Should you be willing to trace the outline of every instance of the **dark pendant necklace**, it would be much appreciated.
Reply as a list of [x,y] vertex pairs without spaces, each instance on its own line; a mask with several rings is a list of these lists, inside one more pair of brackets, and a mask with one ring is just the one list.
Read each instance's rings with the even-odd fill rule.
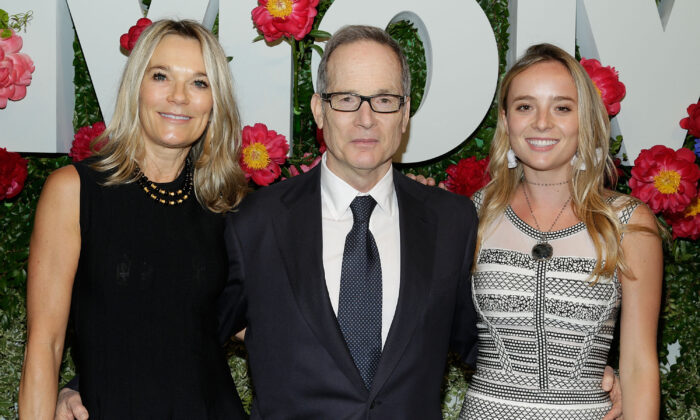
[[553,247],[548,243],[546,235],[551,231],[567,206],[571,199],[571,196],[567,199],[547,232],[542,231],[534,215],[525,186],[523,186],[523,190],[527,205],[538,231],[541,232],[540,242],[533,246],[531,253],[532,258],[537,261],[550,259],[553,255]]
[[548,242],[542,242],[535,245],[532,249],[531,254],[533,259],[537,260],[546,259],[550,259],[553,254],[553,248]]
[[169,191],[159,186],[148,179],[138,167],[136,169],[137,182],[144,192],[152,199],[164,205],[168,205],[172,206],[181,204],[185,201],[192,195],[193,185],[193,169],[190,157],[186,158],[184,169],[184,180],[181,186],[174,191]]

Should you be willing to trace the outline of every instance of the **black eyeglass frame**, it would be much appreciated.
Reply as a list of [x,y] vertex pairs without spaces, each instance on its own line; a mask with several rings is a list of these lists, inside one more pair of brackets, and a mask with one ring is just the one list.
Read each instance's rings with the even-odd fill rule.
[[[403,95],[383,93],[369,96],[365,96],[350,92],[330,92],[326,93],[321,93],[320,96],[323,101],[328,102],[332,109],[339,112],[355,112],[359,110],[363,102],[367,102],[373,112],[385,114],[395,113],[398,112],[405,103],[405,96]],[[356,109],[352,110],[343,110],[334,108],[331,101],[333,95],[341,95],[348,95],[360,98],[360,101]],[[393,111],[379,111],[374,109],[371,99],[381,96],[388,96],[398,98],[400,102],[398,108]]]

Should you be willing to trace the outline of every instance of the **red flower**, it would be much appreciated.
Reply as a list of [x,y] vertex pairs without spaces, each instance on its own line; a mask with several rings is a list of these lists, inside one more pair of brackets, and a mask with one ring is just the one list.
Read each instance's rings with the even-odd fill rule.
[[598,91],[602,99],[609,116],[615,116],[620,110],[620,101],[625,97],[626,91],[625,85],[619,81],[618,74],[614,67],[603,67],[599,61],[595,59],[588,59],[582,58],[580,62],[592,80]]
[[13,197],[20,193],[24,185],[27,175],[27,161],[21,157],[18,153],[13,152],[9,152],[4,148],[0,148],[0,200],[8,199]]
[[[301,173],[305,173],[319,164],[321,160],[321,156],[317,156],[308,164],[300,164],[299,169],[294,165],[290,165],[289,170],[291,178],[298,175]],[[303,157],[306,162],[312,157],[312,154],[307,152]]]
[[15,101],[23,99],[26,95],[26,87],[31,83],[32,77],[35,67],[31,58],[27,55],[19,52],[23,45],[22,38],[14,33],[10,28],[11,34],[9,38],[0,38],[0,110],[6,107],[8,99]]
[[123,49],[129,52],[133,49],[139,37],[145,28],[152,24],[151,20],[147,18],[139,18],[135,25],[128,30],[128,33],[121,35],[120,40],[120,44]]
[[267,42],[271,42],[276,40],[283,36],[290,38],[293,37],[297,40],[301,40],[310,32],[314,18],[317,14],[316,7],[318,4],[318,0],[258,0],[259,6],[253,9],[252,16],[254,23],[264,36]]
[[246,173],[246,178],[252,178],[255,183],[262,186],[267,186],[281,175],[280,165],[286,161],[289,146],[285,137],[272,130],[268,130],[265,124],[257,123],[253,126],[245,126],[242,131],[242,144],[243,148],[240,159],[240,165]]
[[682,129],[687,129],[689,134],[696,138],[700,138],[700,102],[689,105],[688,109],[687,107],[688,116],[680,121],[680,125]]
[[448,190],[461,195],[470,196],[484,186],[490,181],[490,176],[487,170],[489,161],[488,157],[479,161],[473,156],[468,158],[460,160],[457,165],[450,165],[446,170],[448,177],[444,184]]
[[319,153],[322,154],[326,151],[326,146],[323,134],[323,130],[322,130],[317,127],[316,130],[316,139],[319,144]]
[[700,239],[700,198],[696,197],[684,211],[680,213],[665,217],[672,227],[673,238],[688,238],[694,240]]
[[621,162],[622,162],[620,158],[614,158],[613,160],[618,178],[622,177],[624,176],[624,172],[621,167]]
[[75,163],[91,156],[94,151],[98,151],[105,145],[107,140],[104,139],[94,145],[92,150],[91,145],[92,141],[106,130],[104,122],[98,122],[90,126],[81,127],[76,133],[74,137],[69,155]]
[[635,161],[635,166],[631,171],[632,177],[628,182],[632,190],[631,194],[648,204],[655,213],[661,212],[676,213],[683,211],[697,195],[696,183],[700,177],[700,170],[695,163],[695,154],[685,147],[675,151],[663,145],[657,145],[649,149],[644,149]]

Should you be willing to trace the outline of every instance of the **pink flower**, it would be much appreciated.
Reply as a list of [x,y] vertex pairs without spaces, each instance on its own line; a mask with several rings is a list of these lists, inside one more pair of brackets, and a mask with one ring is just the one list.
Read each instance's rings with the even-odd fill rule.
[[460,160],[457,165],[450,165],[446,170],[448,177],[444,184],[448,190],[461,195],[470,196],[487,184],[490,180],[490,176],[487,169],[489,161],[489,157],[477,161],[475,156]]
[[683,211],[697,195],[696,185],[700,175],[700,170],[695,163],[695,155],[691,150],[684,148],[675,151],[663,145],[657,145],[649,149],[643,149],[635,161],[635,165],[632,169],[629,184],[632,195],[647,203],[653,212],[677,213]]
[[120,38],[120,44],[123,49],[129,52],[133,49],[139,37],[146,27],[152,24],[151,20],[147,18],[141,18],[137,20],[136,25],[131,26],[127,33],[123,34]]
[[687,129],[689,134],[696,138],[700,138],[700,102],[689,105],[687,109],[688,117],[684,118],[680,121],[680,125],[682,129]]
[[27,161],[21,157],[18,153],[9,152],[4,148],[0,148],[0,200],[8,199],[13,197],[20,193],[24,185],[27,175]]
[[254,23],[264,36],[267,42],[271,42],[276,40],[283,36],[290,38],[293,37],[297,40],[301,40],[310,32],[315,17],[317,13],[316,8],[318,4],[318,0],[258,0],[259,6],[253,9],[252,16]]
[[[299,169],[294,165],[290,165],[289,168],[290,176],[293,177],[298,175],[302,173],[305,173],[319,164],[321,160],[321,156],[317,156],[308,164],[300,164]],[[310,159],[313,155],[308,152],[304,154],[303,159],[306,160]]]
[[35,69],[34,63],[28,55],[19,52],[23,45],[21,37],[17,35],[10,29],[12,34],[8,39],[0,38],[0,109],[6,108],[8,99],[15,101],[23,99],[26,95],[26,88],[31,82],[33,73]]
[[105,126],[104,122],[98,122],[90,126],[81,127],[76,133],[74,137],[69,155],[75,163],[91,156],[94,151],[98,151],[106,144],[107,139],[102,140],[91,147],[92,141],[105,131]]
[[598,91],[602,99],[609,116],[614,116],[618,114],[620,110],[620,101],[625,97],[626,91],[625,85],[619,81],[618,73],[613,66],[603,67],[599,61],[595,59],[588,59],[582,58],[580,62],[592,80]]
[[273,130],[268,130],[265,124],[257,123],[253,126],[245,126],[242,131],[242,144],[243,148],[240,159],[240,165],[245,172],[248,179],[252,178],[255,183],[261,186],[267,186],[280,176],[281,171],[280,166],[286,162],[289,146],[284,136],[277,133]]

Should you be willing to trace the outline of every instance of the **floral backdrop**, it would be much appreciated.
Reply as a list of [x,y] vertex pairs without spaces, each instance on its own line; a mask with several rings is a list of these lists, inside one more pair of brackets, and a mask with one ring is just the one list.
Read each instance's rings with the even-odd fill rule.
[[[700,346],[699,273],[700,201],[698,194],[700,143],[700,102],[688,106],[686,115],[678,115],[680,126],[688,131],[684,146],[677,151],[660,144],[642,152],[634,162],[627,161],[625,155],[615,158],[619,179],[615,189],[633,195],[648,204],[672,234],[665,244],[664,302],[659,333],[659,350],[662,378],[662,415],[666,418],[699,418],[700,382],[698,371],[698,350]],[[0,419],[16,417],[16,395],[23,355],[25,314],[24,305],[27,256],[34,208],[45,177],[54,169],[89,156],[104,145],[93,141],[105,128],[79,44],[76,39],[74,53],[76,101],[74,117],[75,136],[68,156],[25,156],[0,148]],[[260,48],[290,48],[294,64],[293,99],[294,118],[291,153],[288,140],[262,121],[242,128],[243,148],[240,163],[253,188],[263,187],[307,171],[318,164],[325,149],[322,133],[315,125],[308,105],[313,91],[310,70],[310,54],[322,54],[321,49],[313,42],[325,40],[331,35],[316,28],[333,0],[251,1],[251,25],[255,25],[260,35],[252,40],[261,43]],[[480,127],[457,149],[439,158],[416,165],[396,165],[404,171],[433,177],[455,193],[469,196],[488,182],[488,149],[496,124],[496,109],[493,105]],[[31,12],[15,12],[12,16],[0,8],[0,114],[10,101],[22,100],[30,86],[34,65],[28,54],[22,53],[21,30],[31,30]],[[409,60],[413,85],[411,112],[415,112],[423,95],[426,73],[424,50],[416,31],[409,22],[398,22],[386,28],[403,47]],[[618,74],[613,63],[602,63],[594,59],[579,58],[594,82],[604,102],[611,119],[624,107],[624,74]],[[457,418],[469,372],[453,360],[446,373],[443,391],[445,418]],[[500,70],[503,74],[508,40],[507,0],[478,0],[492,25],[499,49]],[[247,374],[244,346],[231,342],[229,362],[243,401],[249,406],[253,392]],[[111,46],[128,55],[140,34],[152,21],[143,17]],[[63,383],[74,374],[69,347],[61,371]],[[611,140],[611,156],[619,155],[622,137]],[[614,353],[610,363],[616,363]]]

